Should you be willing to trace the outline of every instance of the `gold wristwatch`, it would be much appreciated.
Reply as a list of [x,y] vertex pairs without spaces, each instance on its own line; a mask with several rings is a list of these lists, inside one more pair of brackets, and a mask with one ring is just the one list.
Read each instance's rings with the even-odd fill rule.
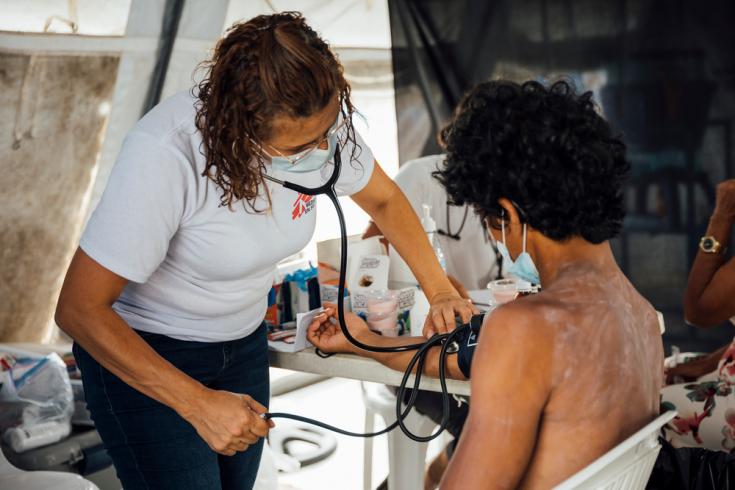
[[699,244],[699,248],[705,253],[712,254],[719,254],[722,250],[722,246],[720,242],[713,236],[703,236],[700,240]]

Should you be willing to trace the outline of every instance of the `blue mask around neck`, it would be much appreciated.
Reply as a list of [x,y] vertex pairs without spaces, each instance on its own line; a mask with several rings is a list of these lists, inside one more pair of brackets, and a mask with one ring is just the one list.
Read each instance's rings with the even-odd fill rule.
[[283,172],[298,173],[304,173],[322,169],[334,152],[336,146],[337,134],[330,134],[327,139],[327,149],[322,149],[318,148],[311,150],[305,150],[310,153],[300,159],[300,155],[304,153],[294,155],[288,158],[284,156],[270,156],[272,169]]
[[506,243],[504,221],[501,219],[502,238],[502,242],[497,242],[498,250],[503,258],[503,262],[507,265],[506,271],[516,277],[536,285],[540,285],[540,277],[532,258],[526,251],[527,231],[527,225],[523,223],[523,246],[522,251],[515,260],[511,259]]

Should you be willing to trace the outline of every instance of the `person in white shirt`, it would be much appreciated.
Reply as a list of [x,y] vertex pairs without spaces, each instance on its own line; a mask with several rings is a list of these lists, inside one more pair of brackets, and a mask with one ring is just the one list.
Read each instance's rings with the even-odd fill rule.
[[[416,213],[421,217],[423,205],[430,205],[432,216],[437,226],[437,234],[440,246],[444,254],[447,274],[458,291],[468,298],[467,291],[485,289],[490,281],[500,277],[500,257],[489,242],[485,228],[476,214],[468,205],[458,206],[452,204],[443,186],[434,178],[433,173],[438,170],[445,159],[445,155],[431,155],[409,161],[402,165],[393,180],[405,195]],[[363,236],[365,239],[382,233],[372,220]]]
[[56,323],[75,340],[74,354],[82,373],[88,408],[125,489],[166,489],[252,488],[263,442],[271,424],[258,415],[265,413],[269,395],[267,345],[263,320],[277,262],[304,248],[315,228],[316,200],[273,184],[265,176],[291,180],[309,188],[323,184],[332,173],[334,151],[339,148],[343,165],[336,191],[352,197],[378,223],[413,271],[433,304],[425,329],[440,332],[454,327],[455,314],[468,319],[473,309],[448,282],[423,232],[407,200],[374,160],[371,151],[352,127],[353,108],[341,65],[324,41],[295,13],[280,13],[235,24],[217,44],[205,80],[191,93],[180,93],[162,102],[137,123],[125,140],[103,196],[86,227],[65,279],[56,311]]

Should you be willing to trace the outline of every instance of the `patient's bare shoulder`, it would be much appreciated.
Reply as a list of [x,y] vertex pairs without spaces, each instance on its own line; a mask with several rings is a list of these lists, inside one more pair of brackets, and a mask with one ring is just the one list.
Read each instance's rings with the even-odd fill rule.
[[[559,326],[568,325],[575,317],[575,309],[569,303],[548,292],[543,292],[538,294],[527,296],[506,304],[497,309],[493,314],[496,320],[500,318],[504,324],[512,324],[519,335],[526,334],[548,340],[555,335],[555,331]],[[499,320],[492,323],[501,323]]]
[[557,306],[544,298],[540,295],[524,297],[499,307],[486,317],[483,332],[486,326],[499,332],[505,330],[503,333],[512,336],[527,336],[545,335],[543,326],[548,324],[548,314],[554,311]]
[[504,355],[509,355],[519,362],[542,365],[550,360],[553,350],[555,332],[553,328],[549,328],[548,313],[553,311],[554,306],[543,299],[538,297],[525,297],[499,307],[486,317],[483,326],[473,368],[473,376],[477,369],[494,369],[498,366],[493,359],[497,359],[499,349],[502,349]]
[[517,371],[521,369],[525,372],[524,376],[535,378],[539,390],[547,393],[558,384],[559,373],[565,370],[564,364],[569,362],[569,356],[565,354],[571,346],[565,345],[573,337],[572,343],[577,343],[576,338],[583,338],[578,332],[570,336],[570,325],[574,325],[576,314],[574,308],[553,294],[541,293],[537,295],[524,297],[501,306],[486,317],[472,367],[473,378],[482,373],[486,375],[495,370],[506,369],[498,364],[499,349],[502,349],[502,355],[512,359],[513,370]]

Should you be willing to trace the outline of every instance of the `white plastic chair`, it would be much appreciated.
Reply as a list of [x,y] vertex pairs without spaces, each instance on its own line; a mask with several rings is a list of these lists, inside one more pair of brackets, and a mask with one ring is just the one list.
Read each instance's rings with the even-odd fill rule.
[[[418,443],[405,436],[399,427],[388,433],[389,470],[388,483],[388,489],[413,490],[423,490],[425,463],[428,443]],[[386,426],[395,422],[396,396],[382,384],[361,382],[363,398],[366,407],[365,426],[365,433],[373,432],[375,428],[375,414],[379,415],[383,420]],[[434,422],[412,410],[405,420],[406,425],[416,434],[428,435],[437,427]],[[372,464],[373,438],[364,438],[364,462],[363,466],[364,490],[372,490]]]
[[24,471],[17,468],[8,461],[0,449],[0,488],[5,489],[44,490],[50,489],[61,490],[99,490],[96,485],[76,474],[54,471]]
[[589,489],[596,489],[613,490],[618,489],[643,490],[646,486],[652,471],[661,446],[658,440],[660,429],[676,416],[676,411],[669,411],[660,416],[586,467],[557,486],[554,490]]

